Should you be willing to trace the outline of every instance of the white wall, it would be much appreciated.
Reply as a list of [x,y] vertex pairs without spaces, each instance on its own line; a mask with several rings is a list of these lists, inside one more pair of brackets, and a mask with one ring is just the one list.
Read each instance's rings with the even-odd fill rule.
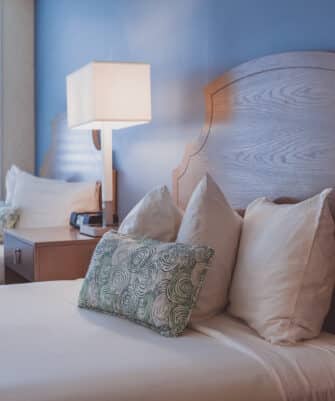
[[34,101],[34,0],[1,0],[1,66],[0,70],[1,78],[1,118],[0,123],[1,129],[0,156],[1,170],[0,174],[1,198],[3,198],[4,177],[7,170],[13,163],[26,170],[33,172],[35,163],[35,134]]

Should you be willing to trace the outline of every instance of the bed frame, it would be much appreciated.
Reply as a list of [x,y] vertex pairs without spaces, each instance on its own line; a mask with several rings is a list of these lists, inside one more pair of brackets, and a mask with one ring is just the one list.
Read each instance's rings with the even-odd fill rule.
[[[335,187],[335,53],[314,51],[286,53],[268,56],[245,63],[233,69],[208,85],[205,91],[206,115],[204,128],[198,139],[187,146],[181,165],[173,171],[173,192],[175,201],[180,208],[185,209],[193,189],[206,172],[210,173],[224,192],[231,205],[237,209],[243,210],[250,202],[258,197],[265,196],[278,202],[294,202],[305,199],[328,187]],[[324,328],[335,333],[335,295],[332,306]],[[333,216],[335,216],[335,199],[331,204]]]
[[178,206],[184,209],[195,186],[199,180],[206,172],[210,173],[223,190],[231,204],[236,208],[245,208],[249,202],[260,196],[266,196],[272,199],[285,198],[300,200],[305,199],[327,187],[335,187],[335,53],[314,51],[286,53],[268,56],[238,66],[208,85],[205,90],[206,112],[205,125],[201,134],[196,141],[188,145],[181,165],[173,173],[173,193]]

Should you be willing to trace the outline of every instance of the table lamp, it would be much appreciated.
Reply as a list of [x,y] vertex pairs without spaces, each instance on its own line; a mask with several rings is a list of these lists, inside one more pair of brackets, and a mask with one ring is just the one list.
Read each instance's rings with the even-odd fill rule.
[[139,63],[107,62],[100,62],[94,61],[67,76],[67,115],[69,127],[74,129],[91,130],[100,130],[103,166],[102,189],[103,221],[103,228],[94,230],[88,228],[87,234],[97,236],[115,223],[115,200],[113,196],[115,183],[113,176],[112,141],[112,130],[148,123],[151,119],[151,98],[150,65]]

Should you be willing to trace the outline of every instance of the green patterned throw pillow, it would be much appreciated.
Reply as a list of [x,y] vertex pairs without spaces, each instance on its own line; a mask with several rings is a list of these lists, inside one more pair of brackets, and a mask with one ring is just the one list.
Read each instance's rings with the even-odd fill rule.
[[14,208],[10,206],[0,206],[0,243],[4,242],[3,241],[3,236],[5,228],[6,229],[14,228],[16,223],[18,220],[20,216],[20,212],[18,208]]
[[79,307],[92,309],[123,317],[152,329],[165,336],[178,336],[184,331],[191,315],[192,309],[195,304],[207,270],[214,251],[206,246],[194,246],[177,243],[165,243],[149,239],[137,239],[110,231],[104,235],[98,244],[93,256],[79,296]]

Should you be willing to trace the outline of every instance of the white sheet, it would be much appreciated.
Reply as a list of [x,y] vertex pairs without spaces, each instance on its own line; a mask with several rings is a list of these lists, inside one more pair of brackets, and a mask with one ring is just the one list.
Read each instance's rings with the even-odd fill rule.
[[194,329],[217,339],[222,345],[226,345],[239,351],[251,357],[265,368],[281,395],[283,401],[308,400],[335,400],[335,336],[328,333],[322,333],[318,339],[302,342],[294,346],[286,346],[272,345],[261,338],[252,330],[237,320],[225,315],[221,315],[210,320],[204,325],[195,325]]
[[76,305],[81,280],[76,281],[27,284],[0,287],[0,401],[9,401],[189,401],[256,401],[335,400],[335,336],[324,334],[320,339],[295,347],[285,348],[271,345],[260,339],[243,325],[227,317],[221,316],[210,320],[206,324],[187,331],[183,337],[175,339],[164,338],[153,332],[119,318],[79,309]]

